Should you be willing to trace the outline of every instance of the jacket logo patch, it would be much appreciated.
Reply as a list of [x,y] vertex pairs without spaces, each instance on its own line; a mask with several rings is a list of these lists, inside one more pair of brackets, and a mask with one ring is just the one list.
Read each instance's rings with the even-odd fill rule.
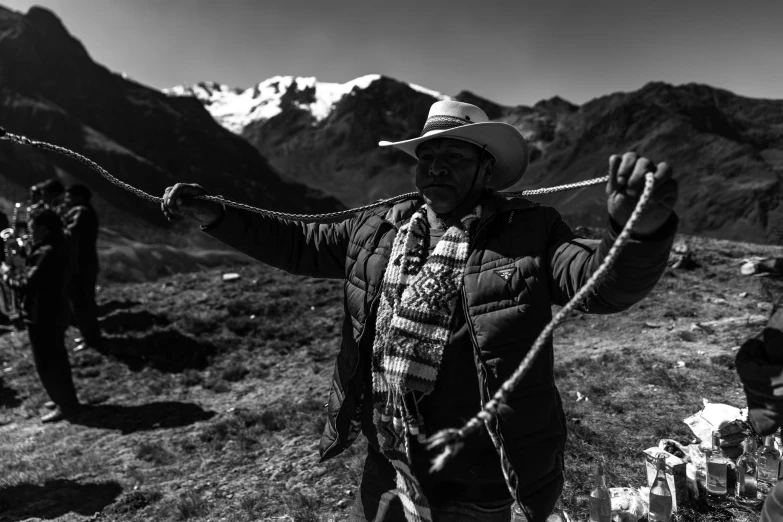
[[516,268],[507,268],[503,269],[498,269],[494,270],[494,273],[504,280],[505,282],[509,282],[509,281],[516,270]]

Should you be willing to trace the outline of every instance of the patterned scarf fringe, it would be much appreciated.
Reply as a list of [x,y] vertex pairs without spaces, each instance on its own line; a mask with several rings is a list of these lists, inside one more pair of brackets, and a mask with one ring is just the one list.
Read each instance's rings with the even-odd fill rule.
[[401,227],[395,239],[383,280],[371,363],[374,407],[373,419],[382,453],[389,459],[396,472],[397,492],[403,504],[408,522],[432,522],[431,511],[420,485],[410,469],[411,457],[408,435],[415,436],[421,443],[427,438],[424,420],[418,412],[414,391],[424,396],[434,389],[444,350],[450,336],[450,328],[461,290],[463,274],[469,252],[470,226],[481,218],[481,206],[461,220],[461,226],[452,226],[445,232],[429,259],[425,246],[425,238],[429,232],[425,206],[417,211],[408,222]]

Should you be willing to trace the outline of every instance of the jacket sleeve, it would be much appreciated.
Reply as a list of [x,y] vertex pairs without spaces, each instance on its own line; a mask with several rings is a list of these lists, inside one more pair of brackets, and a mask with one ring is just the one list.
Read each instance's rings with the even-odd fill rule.
[[68,234],[77,242],[84,233],[86,228],[90,225],[86,222],[89,218],[84,207],[79,206],[71,210],[67,215],[67,224],[64,231]]
[[281,219],[232,208],[227,208],[221,220],[214,226],[202,227],[206,232],[223,243],[240,251],[266,264],[293,274],[324,278],[345,278],[345,264],[349,238],[356,218],[352,218],[338,223],[307,223]]
[[53,270],[57,261],[55,258],[53,249],[49,247],[43,247],[29,260],[30,262],[24,271],[26,277],[23,291],[28,292],[36,291],[45,284],[46,280],[47,274]]
[[[631,236],[602,284],[586,298],[580,308],[583,312],[603,314],[623,311],[642,299],[652,290],[664,271],[674,239],[678,223],[678,217],[673,213],[669,220],[653,235],[642,237]],[[589,240],[577,238],[556,210],[548,207],[545,211],[548,230],[548,264],[550,272],[550,292],[553,304],[564,306],[598,269],[621,231],[621,227],[611,219],[602,240]]]

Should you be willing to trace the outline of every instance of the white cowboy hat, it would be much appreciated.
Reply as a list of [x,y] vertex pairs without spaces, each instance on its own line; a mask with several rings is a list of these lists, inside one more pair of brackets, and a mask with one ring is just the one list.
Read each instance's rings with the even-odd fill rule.
[[432,105],[420,137],[397,142],[381,141],[378,146],[393,146],[416,158],[416,148],[420,143],[436,138],[451,138],[466,141],[481,147],[486,146],[486,150],[492,154],[496,160],[491,179],[487,186],[495,190],[501,190],[509,187],[519,180],[527,168],[529,155],[527,143],[519,131],[509,124],[491,121],[483,110],[474,105],[456,101],[439,101]]

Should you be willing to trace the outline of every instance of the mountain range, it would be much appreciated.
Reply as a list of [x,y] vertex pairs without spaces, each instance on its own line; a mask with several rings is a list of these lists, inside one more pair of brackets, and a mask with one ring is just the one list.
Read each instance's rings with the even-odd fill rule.
[[[158,91],[94,62],[82,44],[70,34],[53,12],[36,6],[23,14],[0,7],[0,125],[10,132],[68,147],[89,157],[126,182],[157,196],[177,181],[194,181],[226,197],[265,208],[311,213],[358,205],[413,190],[413,160],[397,150],[377,147],[378,141],[417,137],[432,103],[440,99],[455,99],[480,105],[492,120],[507,122],[520,130],[531,146],[531,165],[514,190],[551,186],[605,175],[609,155],[630,150],[673,165],[680,184],[680,232],[757,242],[783,243],[781,192],[783,167],[783,100],[751,99],[708,85],[650,82],[634,92],[618,92],[577,105],[555,96],[531,106],[505,106],[464,90],[452,96],[382,75],[367,75],[343,84],[319,82],[315,78],[273,77],[245,90],[210,81]],[[56,174],[66,182],[85,181],[95,192],[103,223],[147,237],[166,223],[156,207],[111,184],[72,160],[2,141],[0,145],[0,210],[23,197],[31,184]],[[535,198],[558,208],[571,225],[602,226],[606,221],[604,188],[596,187]]]
[[[555,96],[531,106],[504,106],[465,90],[451,96],[381,75],[368,75],[343,84],[323,83],[311,78],[274,77],[245,90],[214,83],[185,84],[163,91],[173,97],[196,97],[221,125],[251,142],[283,176],[315,187],[335,197],[350,207],[413,190],[413,160],[398,151],[378,148],[379,140],[400,140],[418,136],[431,104],[440,99],[454,99],[479,105],[492,120],[506,122],[520,130],[531,146],[531,166],[521,181],[512,190],[552,186],[605,175],[610,154],[632,151],[673,165],[680,187],[679,212],[682,232],[724,238],[776,243],[783,241],[783,206],[780,201],[783,165],[783,100],[752,99],[706,85],[692,84],[677,86],[652,81],[636,91],[615,93],[577,105]],[[557,207],[572,225],[600,226],[605,223],[605,194],[602,185],[591,188],[534,198]]]
[[[84,46],[68,32],[56,15],[44,8],[34,7],[24,14],[0,7],[0,124],[9,132],[69,148],[86,156],[101,165],[118,178],[158,197],[166,187],[181,181],[196,182],[230,199],[248,201],[264,208],[316,212],[330,211],[342,207],[338,201],[307,186],[282,179],[259,152],[244,139],[220,126],[196,99],[172,96],[133,81],[93,61]],[[11,202],[25,198],[30,185],[54,175],[68,183],[80,180],[92,188],[103,224],[144,235],[166,222],[155,205],[107,182],[93,171],[70,159],[3,140],[0,144],[0,206],[7,212]]]

